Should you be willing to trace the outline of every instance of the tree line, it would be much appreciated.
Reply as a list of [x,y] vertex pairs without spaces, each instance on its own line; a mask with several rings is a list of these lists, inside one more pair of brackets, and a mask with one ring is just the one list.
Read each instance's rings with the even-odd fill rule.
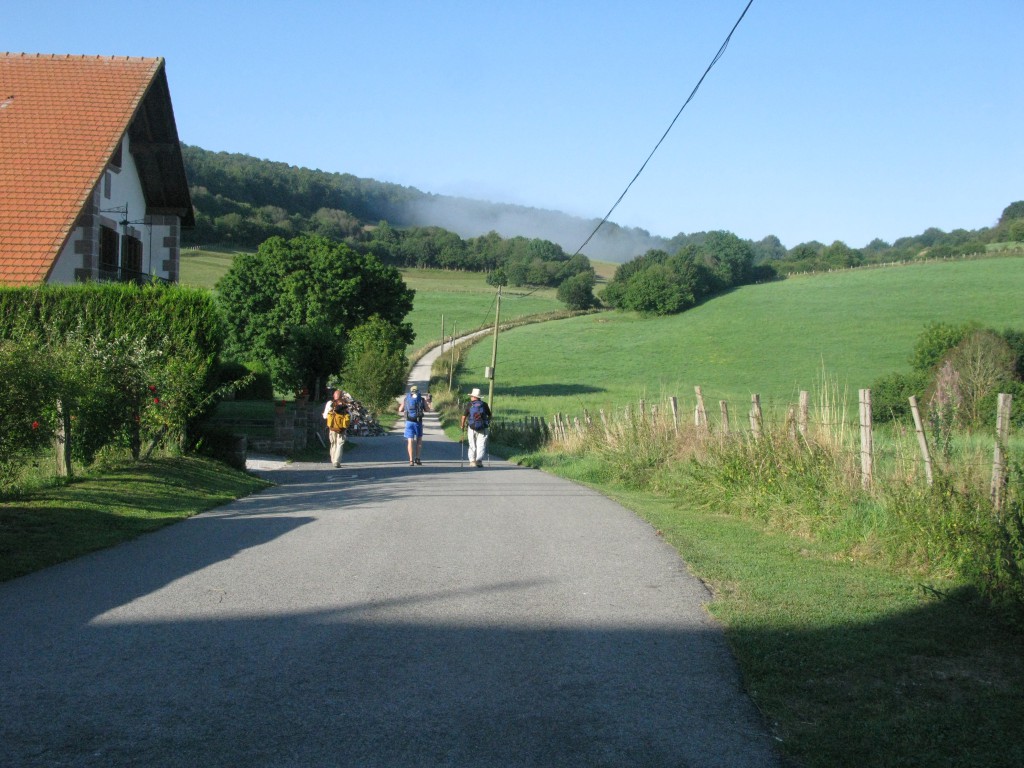
[[[423,201],[447,199],[411,188],[343,174],[295,167],[238,154],[208,152],[197,147],[183,146],[183,154],[192,189],[197,225],[186,237],[186,243],[212,243],[254,248],[271,237],[319,236],[343,243],[359,254],[372,254],[385,264],[398,267],[417,267],[486,272],[491,285],[558,287],[560,299],[575,310],[596,305],[593,290],[597,279],[585,254],[569,255],[553,240],[522,235],[503,237],[494,231],[466,238],[440,226],[417,226],[414,209],[424,210]],[[680,233],[670,239],[648,236],[649,249],[629,262],[627,252],[621,253],[623,264],[601,297],[609,306],[658,314],[676,313],[731,287],[794,273],[981,253],[994,243],[1021,243],[1024,248],[1024,200],[1007,206],[994,227],[946,232],[936,228],[889,243],[877,238],[860,249],[837,240],[828,245],[813,240],[788,248],[773,234],[754,242],[723,231]],[[510,206],[473,202],[478,215],[490,205],[499,214]],[[627,241],[632,248],[643,240],[633,231]]]

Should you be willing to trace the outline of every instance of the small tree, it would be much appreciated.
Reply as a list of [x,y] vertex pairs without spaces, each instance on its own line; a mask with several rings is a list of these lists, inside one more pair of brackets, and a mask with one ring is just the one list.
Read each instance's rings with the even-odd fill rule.
[[948,354],[946,361],[958,374],[963,411],[962,420],[966,426],[977,427],[982,423],[981,405],[988,395],[996,391],[1000,386],[1013,382],[1015,356],[1007,341],[991,330],[978,330],[968,335]]
[[571,310],[585,310],[594,306],[596,302],[593,293],[593,289],[595,282],[593,272],[581,272],[564,280],[558,287],[556,297]]
[[375,314],[370,320],[356,328],[349,335],[346,364],[343,374],[343,381],[347,389],[371,411],[377,414],[388,409],[393,399],[403,392],[408,367],[402,330]]

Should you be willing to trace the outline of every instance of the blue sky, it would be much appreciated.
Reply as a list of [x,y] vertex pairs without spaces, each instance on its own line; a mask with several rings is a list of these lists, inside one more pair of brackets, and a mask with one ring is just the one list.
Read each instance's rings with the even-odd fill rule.
[[[435,2],[121,2],[94,3],[0,0],[0,48],[13,52],[164,56],[181,140],[189,144],[416,187],[422,191],[553,209],[593,219],[606,213],[669,125],[746,5],[746,0]],[[721,228],[754,240],[775,233],[787,247],[811,240],[861,247],[876,236],[888,241],[933,227],[974,229],[993,225],[1006,205],[1024,198],[1024,44],[1024,3],[1019,0],[755,0],[726,52],[611,219],[662,236]]]

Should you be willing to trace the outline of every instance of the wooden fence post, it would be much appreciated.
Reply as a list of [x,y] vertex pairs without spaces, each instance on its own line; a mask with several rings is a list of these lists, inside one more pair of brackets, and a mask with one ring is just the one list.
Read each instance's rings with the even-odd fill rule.
[[1005,498],[1005,490],[1007,479],[1004,452],[1008,436],[1012,398],[1010,394],[1001,393],[998,395],[996,436],[991,487],[991,495],[994,508],[997,513],[1001,512]]
[[679,429],[678,408],[678,402],[676,396],[671,396],[669,400],[671,408],[673,421],[674,432],[678,433]]
[[933,477],[932,462],[918,403],[916,396],[910,396],[909,401],[914,421],[918,441],[921,451],[924,463],[926,481],[929,486],[933,485]]
[[785,426],[787,434],[792,441],[797,442],[797,436],[798,434],[796,422],[796,408],[791,404],[787,411],[785,422]]
[[871,389],[866,389],[859,390],[860,412],[862,485],[863,489],[871,489],[873,474],[873,451],[871,405]]
[[724,399],[719,402],[720,407],[722,428],[724,434],[729,434],[730,430],[728,404]]
[[799,407],[798,428],[800,433],[805,440],[807,439],[809,418],[809,391],[800,391],[799,396]]
[[759,394],[752,394],[751,399],[751,403],[750,420],[751,430],[755,438],[760,438],[762,433],[763,419]]
[[699,427],[707,428],[707,416],[701,388],[700,386],[695,386],[695,391],[697,403],[695,410],[695,425]]
[[56,459],[56,476],[71,478],[72,474],[71,441],[72,437],[70,411],[61,400],[57,400],[57,406],[58,418],[57,429],[54,436],[54,443]]

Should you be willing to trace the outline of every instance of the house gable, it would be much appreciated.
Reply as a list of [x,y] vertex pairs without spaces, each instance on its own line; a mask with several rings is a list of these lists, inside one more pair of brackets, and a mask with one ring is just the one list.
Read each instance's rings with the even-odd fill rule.
[[[172,280],[177,278],[177,239],[181,227],[195,224],[162,58],[55,56],[0,53],[0,218],[0,284],[34,284],[50,279],[58,280],[99,278],[98,237],[104,219],[113,219],[124,236],[130,226],[147,228],[147,236],[135,239],[165,249],[155,268]],[[129,164],[135,168],[142,199],[121,218],[112,209],[130,204],[109,198],[111,176]],[[126,163],[125,148],[134,162]]]

